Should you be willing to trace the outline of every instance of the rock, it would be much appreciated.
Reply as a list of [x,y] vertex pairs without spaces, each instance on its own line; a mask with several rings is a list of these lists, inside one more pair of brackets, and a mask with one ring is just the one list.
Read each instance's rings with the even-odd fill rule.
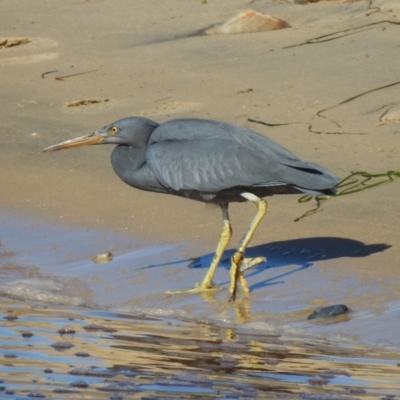
[[113,256],[111,252],[104,252],[106,253],[99,254],[92,257],[92,261],[97,264],[102,263],[107,263],[113,260]]
[[309,320],[314,319],[319,319],[323,318],[323,319],[335,317],[344,314],[348,313],[350,311],[348,307],[346,305],[342,304],[336,304],[338,305],[333,305],[325,307],[321,307],[317,308],[314,312],[309,315],[307,319]]
[[73,344],[69,342],[57,342],[50,345],[50,346],[54,348],[55,350],[59,351],[63,351],[71,349],[73,346],[74,348],[74,344]]
[[263,32],[282,29],[289,27],[289,25],[284,21],[269,15],[263,14],[253,10],[249,10],[240,13],[223,24],[222,26],[209,29],[206,33],[210,34],[221,33],[225,34],[240,33],[250,33]]

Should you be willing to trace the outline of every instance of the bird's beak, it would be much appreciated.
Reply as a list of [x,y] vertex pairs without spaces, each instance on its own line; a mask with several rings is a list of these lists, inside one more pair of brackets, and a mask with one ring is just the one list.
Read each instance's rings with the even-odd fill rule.
[[43,150],[43,152],[47,152],[68,149],[83,146],[89,145],[100,144],[104,142],[107,137],[107,134],[101,131],[97,131],[88,135],[83,136],[73,139],[68,140],[48,147]]

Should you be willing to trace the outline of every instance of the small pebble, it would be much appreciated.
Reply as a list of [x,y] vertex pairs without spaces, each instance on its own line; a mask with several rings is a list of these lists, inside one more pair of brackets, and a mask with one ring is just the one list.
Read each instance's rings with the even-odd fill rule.
[[117,331],[117,329],[108,327],[103,327],[103,332],[110,333],[118,332]]
[[70,326],[65,326],[57,331],[62,336],[67,334],[68,335],[72,335],[76,333],[76,331]]
[[86,352],[78,352],[74,354],[76,355],[74,356],[81,357],[90,357],[90,354]]
[[69,385],[70,387],[87,388],[89,387],[89,384],[82,380],[78,380],[78,381],[71,382]]
[[86,331],[102,331],[104,330],[104,326],[96,324],[89,324],[83,327]]
[[75,346],[72,343],[68,342],[56,342],[51,345],[49,345],[55,349],[55,350],[60,351],[64,351],[70,349]]
[[8,321],[13,321],[17,319],[18,319],[18,317],[12,314],[9,314],[5,316],[2,318]]
[[113,256],[111,252],[104,252],[106,253],[99,254],[92,257],[92,261],[97,264],[103,263],[107,263],[113,260]]

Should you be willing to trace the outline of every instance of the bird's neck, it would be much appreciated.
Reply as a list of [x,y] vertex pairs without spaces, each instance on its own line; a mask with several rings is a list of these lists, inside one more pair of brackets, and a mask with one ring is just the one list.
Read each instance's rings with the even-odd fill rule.
[[132,180],[135,174],[146,162],[145,157],[145,149],[139,148],[123,145],[119,145],[115,147],[111,154],[111,160],[112,166],[116,174],[127,184],[132,185]]

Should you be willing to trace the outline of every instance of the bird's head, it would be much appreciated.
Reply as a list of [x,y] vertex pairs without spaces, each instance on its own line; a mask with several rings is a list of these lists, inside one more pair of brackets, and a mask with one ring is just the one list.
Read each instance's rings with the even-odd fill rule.
[[96,131],[90,134],[71,139],[48,147],[42,151],[46,152],[67,149],[88,145],[101,144],[108,144],[125,145],[135,147],[139,147],[147,145],[148,140],[152,132],[158,125],[157,123],[146,118],[138,117],[127,117],[119,120]]

